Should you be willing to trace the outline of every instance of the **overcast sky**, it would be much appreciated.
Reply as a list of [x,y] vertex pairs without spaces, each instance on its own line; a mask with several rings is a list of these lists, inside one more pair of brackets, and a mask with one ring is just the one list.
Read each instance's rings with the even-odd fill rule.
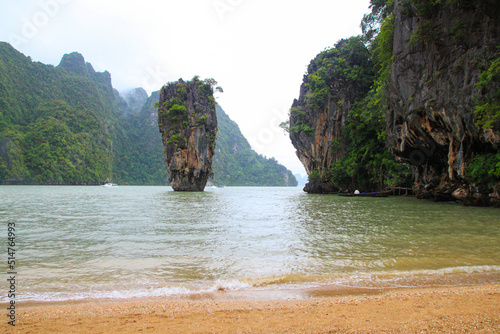
[[331,47],[340,39],[360,34],[360,20],[369,10],[369,0],[337,1],[333,0],[159,0],[0,0],[0,40],[11,43],[15,48],[37,61],[57,66],[63,54],[78,51],[99,71],[110,71],[114,88],[121,91],[135,87],[143,87],[150,93],[161,88],[164,83],[180,78],[190,79],[195,75],[214,78],[225,91],[217,95],[219,104],[238,125],[252,146],[258,153],[275,158],[295,173],[306,174],[288,138],[277,125],[285,120],[294,98],[298,98],[300,84],[310,60],[327,47]]

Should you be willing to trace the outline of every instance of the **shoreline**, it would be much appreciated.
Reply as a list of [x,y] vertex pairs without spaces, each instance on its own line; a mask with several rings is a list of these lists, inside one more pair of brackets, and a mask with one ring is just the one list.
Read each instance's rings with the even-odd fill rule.
[[380,332],[403,333],[419,331],[447,333],[458,333],[476,331],[482,333],[500,332],[500,284],[377,289],[367,288],[339,291],[329,288],[308,290],[308,297],[292,299],[275,298],[272,294],[257,296],[242,292],[221,291],[197,296],[156,297],[48,302],[18,302],[16,326],[10,326],[3,322],[1,327],[9,333],[115,333],[279,333],[337,333]]
[[[202,285],[190,285],[186,284],[172,285],[158,285],[150,284],[139,287],[135,286],[125,287],[121,284],[115,286],[109,285],[104,290],[102,285],[96,289],[92,286],[82,287],[78,290],[62,291],[66,286],[61,287],[56,291],[24,291],[24,295],[18,296],[17,303],[28,305],[33,303],[46,304],[65,302],[82,302],[90,300],[128,300],[151,299],[159,298],[173,300],[190,300],[211,299],[224,300],[225,296],[231,296],[229,300],[263,300],[274,299],[278,300],[301,299],[326,296],[341,296],[365,294],[370,294],[402,288],[414,288],[488,285],[500,283],[500,266],[485,266],[446,268],[435,270],[431,270],[400,272],[375,272],[364,275],[360,274],[348,275],[283,275],[250,279],[233,279],[212,281]],[[5,297],[0,297],[0,307],[11,300]],[[31,297],[25,299],[26,294]]]

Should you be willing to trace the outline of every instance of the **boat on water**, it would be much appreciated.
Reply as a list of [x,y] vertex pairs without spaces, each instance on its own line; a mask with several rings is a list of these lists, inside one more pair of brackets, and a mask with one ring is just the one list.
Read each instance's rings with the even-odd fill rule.
[[338,193],[339,196],[350,197],[388,197],[393,191],[393,189],[389,190],[380,192],[370,192],[372,193],[366,192],[362,192],[344,193]]
[[118,187],[118,185],[114,183],[106,182],[107,183],[100,185],[103,187]]

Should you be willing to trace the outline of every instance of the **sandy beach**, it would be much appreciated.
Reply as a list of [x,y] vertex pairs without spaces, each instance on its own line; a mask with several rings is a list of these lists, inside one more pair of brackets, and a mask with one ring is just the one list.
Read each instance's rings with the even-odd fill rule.
[[368,294],[360,291],[354,294],[334,296],[327,290],[313,292],[311,298],[296,300],[250,300],[225,292],[183,299],[156,298],[119,300],[93,300],[73,302],[41,303],[18,303],[17,325],[13,327],[3,323],[1,332],[8,333],[215,333],[413,333],[417,332],[432,333],[500,333],[500,285],[492,285],[378,290]]

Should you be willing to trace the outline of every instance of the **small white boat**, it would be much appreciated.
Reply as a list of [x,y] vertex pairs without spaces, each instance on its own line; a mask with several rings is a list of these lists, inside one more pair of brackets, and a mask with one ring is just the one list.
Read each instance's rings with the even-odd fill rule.
[[107,187],[118,187],[118,186],[117,184],[106,182],[108,183],[106,183],[100,186]]

